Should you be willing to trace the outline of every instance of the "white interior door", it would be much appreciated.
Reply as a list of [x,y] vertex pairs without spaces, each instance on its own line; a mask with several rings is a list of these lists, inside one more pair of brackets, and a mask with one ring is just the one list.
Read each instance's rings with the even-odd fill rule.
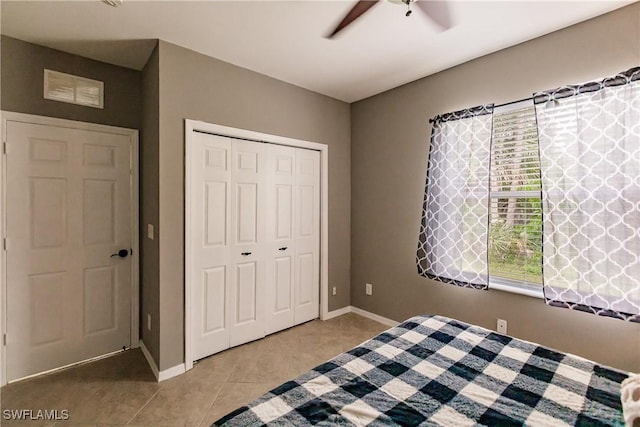
[[266,284],[265,301],[265,333],[270,334],[294,326],[294,255],[296,250],[293,235],[295,173],[296,148],[274,145],[268,147],[267,158],[267,208],[266,212],[267,226]]
[[319,269],[320,253],[320,152],[303,149],[296,149],[296,174],[294,220],[295,259],[295,273],[294,323],[299,324],[319,317],[320,273]]
[[130,136],[7,121],[6,215],[7,235],[6,270],[7,278],[7,380],[12,380],[114,351],[131,345],[131,257],[110,256],[123,248],[128,253],[132,245],[131,220],[131,148]]

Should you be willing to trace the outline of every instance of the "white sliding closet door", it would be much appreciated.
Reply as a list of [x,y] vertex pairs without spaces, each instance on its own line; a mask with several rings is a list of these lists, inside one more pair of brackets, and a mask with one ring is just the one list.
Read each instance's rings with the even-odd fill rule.
[[299,324],[317,318],[319,314],[319,287],[320,277],[319,266],[320,244],[320,152],[302,149],[296,149],[296,174],[294,220],[295,262],[294,323]]

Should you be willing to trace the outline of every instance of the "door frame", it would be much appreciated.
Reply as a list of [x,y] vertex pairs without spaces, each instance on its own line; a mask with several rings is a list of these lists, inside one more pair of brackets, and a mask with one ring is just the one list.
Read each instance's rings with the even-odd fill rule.
[[7,140],[7,122],[15,122],[82,130],[128,136],[131,142],[130,164],[131,170],[131,240],[132,244],[131,265],[131,303],[130,348],[139,347],[139,185],[139,130],[126,128],[28,114],[5,111],[0,111],[1,122],[2,143],[0,169],[0,239],[1,260],[0,265],[0,330],[2,339],[0,343],[0,386],[6,385],[6,343],[4,339],[6,332],[7,319],[6,268],[6,251],[2,243],[6,237],[6,170],[7,160],[4,148]]
[[184,310],[184,345],[185,369],[189,370],[193,368],[192,331],[191,277],[192,273],[188,267],[191,248],[191,235],[187,232],[190,228],[191,156],[194,142],[192,136],[195,131],[261,143],[266,143],[314,150],[320,152],[320,293],[320,320],[328,319],[328,262],[329,258],[328,229],[328,145],[324,144],[236,128],[208,123],[196,120],[185,119],[185,227],[184,231],[185,245],[185,256],[184,263],[185,267]]

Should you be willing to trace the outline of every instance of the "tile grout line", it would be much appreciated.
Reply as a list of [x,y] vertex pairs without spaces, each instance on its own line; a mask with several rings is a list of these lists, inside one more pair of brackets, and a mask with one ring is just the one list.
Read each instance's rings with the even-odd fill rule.
[[214,404],[221,392],[223,388],[227,383],[227,381],[225,381],[220,388],[213,399],[210,404],[204,412],[203,416],[202,416],[197,425],[201,427],[202,423],[209,413]]
[[141,412],[156,396],[161,390],[162,389],[160,385],[158,389],[150,398],[149,398],[145,404],[140,407],[140,408],[125,425],[129,425]]

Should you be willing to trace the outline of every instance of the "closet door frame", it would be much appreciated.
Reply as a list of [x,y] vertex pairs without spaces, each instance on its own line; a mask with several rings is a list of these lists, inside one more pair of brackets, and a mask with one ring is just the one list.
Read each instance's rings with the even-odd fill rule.
[[191,235],[187,230],[191,229],[190,219],[191,199],[191,166],[193,146],[193,136],[195,132],[201,132],[262,143],[268,143],[298,148],[314,150],[320,152],[320,310],[320,320],[329,318],[328,305],[328,151],[329,147],[324,144],[263,133],[208,123],[201,121],[186,119],[185,124],[185,291],[184,323],[185,351],[185,369],[189,370],[193,367],[192,334],[191,274],[189,264],[191,245]]

